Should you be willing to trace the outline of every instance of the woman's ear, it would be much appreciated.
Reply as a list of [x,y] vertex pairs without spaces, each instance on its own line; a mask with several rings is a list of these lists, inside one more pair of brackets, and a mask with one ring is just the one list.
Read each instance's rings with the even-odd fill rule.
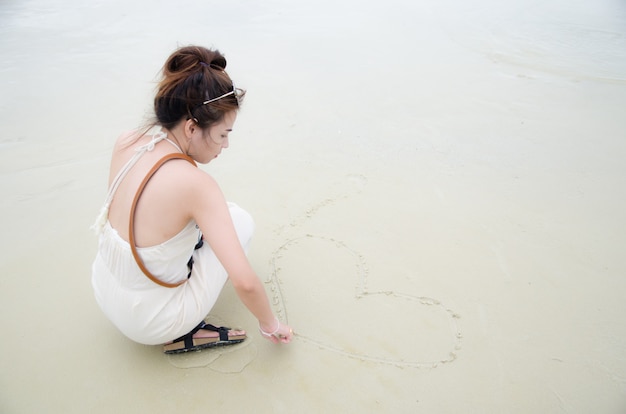
[[199,128],[196,122],[192,119],[188,119],[185,121],[184,130],[187,139],[191,139],[192,136],[195,131],[195,130]]

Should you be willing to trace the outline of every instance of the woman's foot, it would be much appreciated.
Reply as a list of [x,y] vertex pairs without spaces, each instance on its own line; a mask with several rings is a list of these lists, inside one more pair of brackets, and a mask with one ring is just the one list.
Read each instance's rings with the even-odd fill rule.
[[165,354],[180,353],[199,350],[212,347],[230,345],[242,342],[246,337],[246,332],[242,330],[232,330],[226,327],[215,327],[214,325],[208,324],[202,321],[197,327],[187,334],[176,339],[170,343],[164,345],[164,350]]

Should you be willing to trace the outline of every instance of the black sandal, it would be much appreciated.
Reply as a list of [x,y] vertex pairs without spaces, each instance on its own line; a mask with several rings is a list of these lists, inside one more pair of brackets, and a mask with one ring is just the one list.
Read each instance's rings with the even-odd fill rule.
[[[203,321],[187,334],[176,339],[171,343],[164,345],[164,353],[171,354],[182,353],[192,351],[197,351],[202,349],[220,346],[224,346],[236,344],[242,342],[246,337],[246,335],[229,335],[230,328],[224,327],[215,327],[214,325],[208,324]],[[219,333],[219,337],[213,337],[193,338],[193,335],[201,329],[207,330]]]

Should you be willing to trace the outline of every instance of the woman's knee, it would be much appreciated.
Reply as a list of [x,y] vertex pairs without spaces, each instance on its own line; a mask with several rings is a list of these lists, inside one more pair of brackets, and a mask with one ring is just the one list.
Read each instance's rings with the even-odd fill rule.
[[229,202],[228,204],[232,220],[237,234],[241,244],[246,250],[253,235],[255,227],[254,221],[251,215],[246,211],[234,203]]

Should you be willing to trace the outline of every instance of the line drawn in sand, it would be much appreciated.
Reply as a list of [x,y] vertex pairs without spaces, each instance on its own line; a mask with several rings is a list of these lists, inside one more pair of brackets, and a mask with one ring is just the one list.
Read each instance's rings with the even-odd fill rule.
[[[363,255],[351,248],[343,241],[333,237],[305,233],[295,237],[286,237],[285,242],[272,253],[270,275],[266,281],[272,293],[272,303],[282,321],[295,323],[296,338],[321,348],[350,358],[401,367],[434,368],[454,361],[461,346],[462,335],[458,323],[460,315],[436,299],[388,290],[369,291],[368,286],[369,270]],[[298,230],[323,208],[330,207],[338,201],[348,198],[350,194],[343,194],[338,197],[325,199],[306,210],[304,215],[291,221],[289,228]],[[352,174],[349,179],[363,187],[367,181],[365,177]],[[351,194],[359,194],[361,189]]]

